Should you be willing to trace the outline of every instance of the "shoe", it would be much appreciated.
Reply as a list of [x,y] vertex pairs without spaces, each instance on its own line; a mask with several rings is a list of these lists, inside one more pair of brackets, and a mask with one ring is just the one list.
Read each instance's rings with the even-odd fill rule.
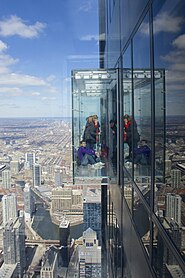
[[129,159],[127,160],[131,159],[131,156],[126,156],[125,159]]
[[99,162],[97,163],[95,164],[98,165],[96,164],[103,166],[106,164],[102,162]]
[[100,168],[104,167],[104,163],[99,162],[94,164],[93,163],[93,168],[96,169],[102,169]]

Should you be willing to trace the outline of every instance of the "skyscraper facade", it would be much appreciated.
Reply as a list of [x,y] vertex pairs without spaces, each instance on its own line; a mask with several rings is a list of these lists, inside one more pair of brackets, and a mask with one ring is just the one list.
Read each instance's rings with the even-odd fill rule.
[[34,165],[33,163],[33,186],[35,187],[39,187],[41,184],[41,165],[35,163]]
[[24,192],[24,208],[25,216],[25,220],[31,220],[32,215],[34,211],[34,206],[35,208],[33,193],[30,185],[26,183],[25,185]]
[[20,217],[13,221],[11,219],[10,221],[6,223],[3,234],[3,238],[4,258],[4,263],[7,265],[17,264],[18,265],[18,269],[19,277],[22,277],[25,265],[25,236],[24,219],[22,214]]
[[182,200],[181,196],[180,196],[176,194],[171,193],[167,193],[166,196],[166,217],[173,220],[181,227],[181,214]]
[[4,195],[2,199],[3,216],[3,225],[5,226],[7,222],[11,221],[10,220],[14,221],[17,217],[17,199],[15,194],[10,194],[8,195]]
[[[166,249],[175,262],[175,268],[185,275],[185,265],[178,243],[172,244],[174,231],[173,225],[169,226],[170,231],[167,237],[164,217],[160,213],[158,199],[166,197],[166,212],[178,225],[182,225],[180,218],[182,201],[180,196],[167,193],[177,189],[179,185],[179,172],[173,171],[174,175],[172,184],[165,184],[165,159],[171,160],[168,164],[175,164],[173,157],[175,152],[179,152],[180,148],[176,151],[177,138],[174,136],[173,145],[166,144],[170,133],[167,129],[167,124],[180,118],[183,113],[178,103],[184,101],[175,93],[180,92],[176,81],[181,79],[184,68],[184,57],[180,43],[185,31],[183,8],[185,10],[185,4],[183,0],[173,1],[166,0],[162,1],[158,0],[129,1],[123,0],[99,0],[100,53],[100,68],[105,69],[115,69],[117,76],[108,86],[108,97],[102,94],[102,102],[106,105],[105,110],[108,115],[106,120],[108,124],[111,119],[116,119],[117,125],[117,162],[116,169],[109,173],[111,180],[108,189],[108,220],[106,224],[108,229],[107,235],[108,251],[111,257],[110,266],[111,277],[166,277],[173,268],[172,262],[168,261],[163,266],[158,262],[165,261]],[[134,163],[134,148],[137,140],[136,127],[141,139],[147,140],[150,150],[150,161],[144,165],[140,163]],[[128,146],[128,141],[124,141],[125,124],[130,115],[132,126],[131,145]],[[127,198],[127,186],[132,188],[131,198]],[[129,162],[127,157],[131,146],[131,157]],[[107,130],[107,143],[111,143],[109,134]],[[147,185],[142,182],[143,178],[148,180]],[[165,246],[163,253],[159,246]],[[120,256],[113,256],[122,250]],[[172,155],[165,156],[165,151]],[[179,60],[183,59],[183,67]],[[166,268],[161,273],[161,267]],[[159,235],[155,238],[156,230]],[[165,210],[165,203],[163,203],[163,210]],[[180,84],[184,87],[184,81]],[[172,25],[172,21],[177,23]]]
[[93,229],[89,228],[83,232],[83,245],[79,245],[77,248],[78,256],[79,272],[79,276],[82,277],[96,277],[98,278],[102,277],[101,274],[101,248],[98,243],[97,234]]
[[18,174],[20,169],[20,165],[19,161],[12,161],[11,160],[10,165],[11,174]]
[[[108,253],[107,259],[108,270],[110,277],[135,277],[139,278],[158,277],[166,277],[173,267],[172,261],[167,260],[168,255],[176,261],[175,269],[179,269],[185,276],[185,267],[184,260],[178,244],[173,242],[173,225],[168,225],[168,233],[166,226],[166,211],[171,212],[171,216],[177,225],[180,225],[180,196],[172,186],[169,177],[165,173],[165,161],[168,157],[173,170],[178,159],[173,159],[175,154],[178,158],[180,150],[183,159],[183,150],[178,146],[176,151],[178,140],[175,134],[173,142],[168,139],[171,133],[177,134],[175,123],[180,119],[180,115],[184,113],[176,98],[177,94],[182,102],[178,79],[184,89],[184,82],[182,78],[182,65],[180,61],[185,59],[182,49],[182,39],[184,35],[185,26],[184,15],[182,11],[185,7],[185,1],[155,0],[130,1],[124,0],[99,0],[99,24],[100,70],[76,70],[72,71],[73,125],[73,157],[74,183],[80,175],[85,180],[97,179],[98,175],[104,178],[108,177],[107,188],[102,184],[103,192],[101,200],[102,218],[102,250]],[[84,120],[90,114],[97,114],[101,130],[101,145],[103,152],[103,158],[107,158],[107,168],[93,173],[88,169],[87,171],[79,167],[75,155],[75,151],[80,142],[84,129]],[[167,205],[167,193],[174,191],[176,197],[171,207]],[[111,132],[110,125],[112,121],[116,122],[116,145]],[[143,147],[149,151],[143,162],[143,153],[138,157],[138,153]],[[167,131],[170,125],[173,120],[174,127]],[[174,179],[175,186],[179,183]],[[165,144],[171,141],[172,145]]]
[[83,229],[84,231],[90,228],[96,232],[98,237],[99,242],[101,239],[101,198],[100,191],[98,195],[98,193],[88,194],[88,193],[84,196],[83,209],[83,219],[84,227]]
[[67,221],[64,217],[61,222],[59,226],[59,231],[60,249],[60,257],[59,259],[61,263],[61,266],[66,267],[68,266],[70,258],[70,225],[69,221]]
[[58,187],[53,189],[52,190],[52,212],[60,211],[61,213],[64,210],[71,210],[72,206],[72,189],[70,188],[62,187]]
[[60,170],[55,170],[54,173],[55,186],[57,187],[62,186],[62,174]]
[[47,250],[46,251],[42,259],[40,275],[41,278],[45,278],[49,277],[56,278],[58,277],[58,262],[57,258],[58,254],[57,254],[56,250],[51,247]]
[[172,187],[175,188],[180,188],[181,186],[181,171],[177,169],[173,169],[172,171],[171,169],[171,179]]
[[25,156],[25,168],[28,168],[33,169],[33,165],[35,164],[36,160],[35,153],[26,153]]
[[7,170],[2,171],[2,182],[3,188],[7,189],[11,188],[11,177],[10,170],[7,169]]

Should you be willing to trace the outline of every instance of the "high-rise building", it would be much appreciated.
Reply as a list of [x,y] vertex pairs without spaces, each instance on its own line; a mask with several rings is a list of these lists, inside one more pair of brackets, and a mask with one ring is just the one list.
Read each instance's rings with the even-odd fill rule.
[[57,187],[52,189],[52,212],[60,211],[61,213],[64,210],[71,210],[72,206],[72,188],[61,187]]
[[[176,259],[176,269],[180,268],[185,276],[185,268],[184,259],[177,243],[172,243],[173,239],[167,235],[164,222],[159,213],[157,203],[160,198],[166,197],[166,216],[174,219],[177,224],[181,225],[180,214],[181,200],[178,196],[173,201],[165,195],[171,190],[165,182],[165,152],[173,156],[175,161],[174,152],[181,152],[178,137],[178,132],[175,128],[175,124],[181,121],[181,117],[173,116],[177,113],[184,115],[181,105],[184,100],[180,98],[181,90],[177,83],[177,78],[180,83],[183,55],[180,55],[182,48],[182,38],[185,30],[184,17],[185,4],[184,0],[171,1],[149,0],[138,1],[130,0],[99,0],[99,30],[100,70],[72,70],[72,96],[73,136],[72,140],[73,150],[73,180],[75,184],[79,178],[92,182],[102,176],[102,192],[101,201],[102,217],[101,221],[102,233],[102,249],[106,254],[108,270],[110,277],[135,277],[139,278],[158,277],[165,277],[164,265],[158,262],[165,262],[166,250]],[[84,131],[86,117],[91,114],[97,114],[101,130],[102,155],[107,164],[102,170],[90,168],[86,169],[78,166],[76,152]],[[144,165],[140,163],[134,164],[135,152],[139,142],[138,133],[141,139],[146,140],[150,151],[148,162]],[[113,166],[111,154],[106,162],[105,149],[111,150],[113,145],[109,124],[111,119],[116,120],[117,126],[116,158]],[[129,140],[124,141],[125,126],[129,123],[131,131]],[[140,183],[141,179],[148,179],[147,184]],[[164,24],[164,22],[176,22],[176,24]],[[128,185],[132,188],[128,191],[124,187]],[[169,123],[174,125],[173,130],[169,128]],[[155,251],[159,256],[160,260],[155,258]],[[171,117],[166,118],[166,110]],[[165,143],[170,136],[169,145]],[[176,177],[173,184],[178,185]],[[163,253],[160,247],[165,246]],[[157,230],[158,236],[153,237]],[[107,177],[107,187],[104,181]],[[130,149],[130,158],[127,157]],[[161,209],[165,210],[164,203]]]
[[88,191],[87,191],[85,197],[84,195],[83,208],[83,216],[84,230],[86,230],[89,228],[93,229],[97,234],[99,241],[101,240],[101,192],[98,190],[94,191],[96,192]]
[[55,170],[54,174],[55,186],[58,187],[62,186],[63,185],[62,180],[62,174],[60,170]]
[[180,188],[181,184],[181,171],[177,169],[173,169],[172,171],[171,169],[171,183],[173,188]]
[[42,258],[41,267],[40,276],[41,278],[45,278],[49,277],[56,278],[58,277],[58,264],[57,257],[58,255],[55,248],[50,247],[45,253]]
[[41,165],[37,164],[33,164],[33,186],[36,187],[40,186],[41,184]]
[[17,217],[17,199],[15,194],[11,194],[7,195],[4,195],[2,199],[3,216],[3,225],[5,226],[7,222],[11,220],[14,221]]
[[20,217],[15,219],[14,221],[10,220],[10,221],[6,223],[3,234],[3,239],[4,259],[4,264],[7,265],[17,264],[18,266],[18,270],[19,276],[17,277],[22,277],[25,266],[25,231],[23,214],[21,214]]
[[11,174],[18,174],[20,169],[20,165],[19,161],[12,161],[11,160],[10,165]]
[[97,233],[90,228],[89,228],[83,232],[83,245],[79,245],[77,248],[78,255],[79,271],[79,277],[102,277],[101,274],[101,248],[98,243],[97,234]]
[[171,172],[172,162],[171,160],[165,160],[165,176],[170,176]]
[[25,168],[33,169],[33,166],[36,162],[36,158],[35,153],[26,153],[25,156]]
[[182,200],[181,196],[180,196],[176,194],[171,193],[167,193],[166,196],[166,217],[170,219],[175,220],[175,221],[181,228],[181,212]]
[[33,203],[35,203],[33,195],[32,189],[30,185],[26,183],[25,185],[24,192],[24,206],[25,220],[31,220],[31,218],[35,208],[35,204]]
[[70,258],[70,225],[69,221],[68,221],[64,218],[61,222],[59,226],[59,231],[60,249],[60,256],[61,266],[66,267],[68,266]]
[[11,174],[9,169],[5,170],[2,172],[2,184],[3,188],[7,189],[11,188]]

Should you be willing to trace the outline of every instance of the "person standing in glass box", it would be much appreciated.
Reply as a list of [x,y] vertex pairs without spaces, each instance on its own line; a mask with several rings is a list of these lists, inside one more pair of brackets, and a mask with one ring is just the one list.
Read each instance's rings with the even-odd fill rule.
[[140,140],[140,136],[137,129],[137,124],[135,120],[130,116],[127,114],[123,116],[124,124],[124,142],[126,142],[128,144],[129,148],[129,155],[126,157],[125,158],[130,160],[132,157],[132,129],[133,131],[133,148],[137,148],[138,143]]

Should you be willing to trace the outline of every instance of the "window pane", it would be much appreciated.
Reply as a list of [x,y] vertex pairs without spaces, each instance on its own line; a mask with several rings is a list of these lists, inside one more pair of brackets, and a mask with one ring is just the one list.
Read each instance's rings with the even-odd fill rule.
[[[185,99],[185,81],[184,77],[185,71],[184,39],[185,29],[184,14],[185,6],[185,2],[181,0],[175,1],[161,1],[155,0],[153,7],[153,18],[155,73],[160,69],[160,78],[155,78],[156,110],[156,116],[158,116],[156,123],[156,193],[155,205],[156,212],[169,235],[173,240],[177,247],[182,251],[183,241],[183,233],[182,226],[184,226],[184,205],[182,191],[184,188],[184,139],[184,123],[185,111],[184,107]],[[166,94],[166,151],[165,164],[162,158],[164,135],[163,127],[164,125],[162,118],[164,109],[163,102],[164,94]],[[159,177],[163,175],[164,169],[166,174],[165,182]],[[165,264],[172,264],[172,262],[164,261]],[[165,78],[165,87],[163,84]]]

